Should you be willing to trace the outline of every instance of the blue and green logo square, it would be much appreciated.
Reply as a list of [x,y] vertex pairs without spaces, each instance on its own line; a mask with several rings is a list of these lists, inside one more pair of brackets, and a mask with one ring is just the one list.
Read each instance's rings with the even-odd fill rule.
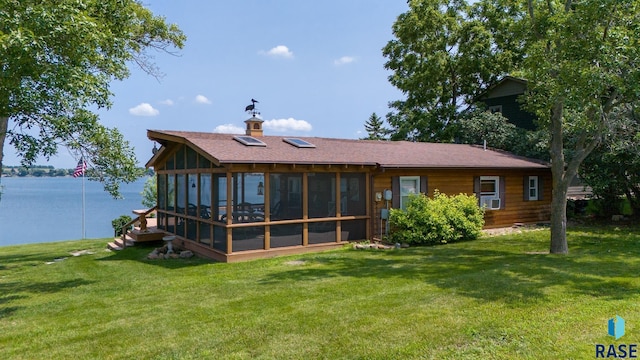
[[621,317],[617,315],[615,317],[608,320],[608,334],[613,337],[617,340],[625,334],[625,320]]

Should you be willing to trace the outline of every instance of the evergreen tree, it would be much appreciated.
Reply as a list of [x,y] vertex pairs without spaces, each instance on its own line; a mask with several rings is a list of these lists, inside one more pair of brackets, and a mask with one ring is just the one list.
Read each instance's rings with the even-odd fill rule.
[[371,114],[368,120],[365,124],[365,129],[369,135],[366,137],[362,140],[385,140],[387,135],[388,131],[384,126],[384,122],[375,112]]

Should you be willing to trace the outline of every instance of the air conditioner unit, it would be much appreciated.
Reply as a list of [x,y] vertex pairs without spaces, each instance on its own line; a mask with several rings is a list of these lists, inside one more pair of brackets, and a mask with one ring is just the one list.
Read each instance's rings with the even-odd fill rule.
[[481,199],[480,206],[486,209],[491,210],[495,210],[500,209],[500,198],[497,198],[493,196],[482,196]]

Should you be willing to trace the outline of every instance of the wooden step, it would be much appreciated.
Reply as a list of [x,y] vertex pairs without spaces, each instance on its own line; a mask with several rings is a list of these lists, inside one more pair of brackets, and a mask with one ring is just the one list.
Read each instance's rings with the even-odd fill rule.
[[[107,248],[116,251],[122,250],[124,248],[124,244],[123,240],[119,237],[115,237],[113,241],[107,244]],[[127,236],[126,236],[125,240],[126,242],[126,246],[134,246],[135,242],[131,237]]]
[[148,227],[146,231],[143,231],[138,228],[132,229],[134,230],[127,232],[127,236],[131,237],[134,242],[146,242],[162,240],[163,237],[167,234],[162,230],[157,229],[157,227]]

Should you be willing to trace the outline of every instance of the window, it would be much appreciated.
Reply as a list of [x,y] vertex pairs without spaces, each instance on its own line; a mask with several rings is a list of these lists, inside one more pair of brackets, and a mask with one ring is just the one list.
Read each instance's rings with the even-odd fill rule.
[[485,208],[489,210],[496,210],[501,208],[500,189],[500,178],[497,176],[480,176],[480,206]]
[[313,144],[301,139],[297,138],[283,138],[283,141],[299,148],[314,148],[317,147]]
[[288,173],[269,173],[269,178],[270,196],[269,198],[270,220],[279,220],[302,219],[302,174]]
[[359,173],[342,173],[340,180],[341,215],[366,215],[366,199],[364,195],[366,183],[366,178],[365,174]]
[[542,200],[542,186],[541,179],[537,176],[524,176],[524,187],[522,190],[524,193],[524,201],[533,201]]
[[409,196],[413,194],[418,194],[420,186],[420,176],[407,176],[403,177],[400,177],[399,181],[400,183],[400,208],[405,211],[409,198]]
[[247,146],[267,146],[266,143],[262,142],[262,141],[251,136],[240,135],[238,136],[234,136],[233,139]]
[[336,194],[336,173],[308,173],[308,194],[309,198],[308,203],[308,214],[309,218],[316,218],[333,217],[337,215]]

